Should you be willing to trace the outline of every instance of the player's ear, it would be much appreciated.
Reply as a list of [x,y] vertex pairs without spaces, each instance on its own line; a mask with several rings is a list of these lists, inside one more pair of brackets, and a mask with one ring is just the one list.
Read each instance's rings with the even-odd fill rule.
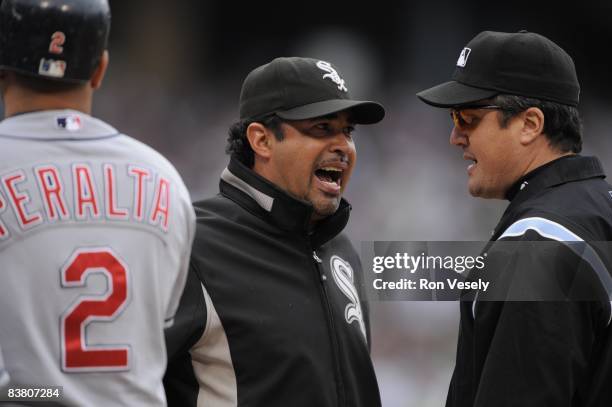
[[521,114],[523,121],[523,125],[519,139],[521,144],[526,145],[531,144],[538,136],[543,135],[545,118],[542,110],[536,107],[530,107]]
[[107,50],[104,50],[97,68],[94,72],[90,81],[91,87],[94,90],[99,88],[102,84],[109,62],[109,54]]
[[270,158],[274,142],[274,136],[272,131],[268,129],[262,124],[258,122],[253,122],[246,128],[246,136],[250,145],[256,156],[267,159]]

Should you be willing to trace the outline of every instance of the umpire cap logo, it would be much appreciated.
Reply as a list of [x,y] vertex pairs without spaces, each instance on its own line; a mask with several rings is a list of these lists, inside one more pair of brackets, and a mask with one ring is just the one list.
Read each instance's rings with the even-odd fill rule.
[[469,56],[471,52],[471,49],[466,47],[461,51],[461,52],[456,65],[460,67],[465,67]]
[[318,61],[316,65],[318,68],[329,73],[322,75],[323,79],[330,79],[337,85],[339,90],[346,92],[349,92],[345,85],[345,81],[340,77],[337,71],[333,68],[329,62],[323,61]]

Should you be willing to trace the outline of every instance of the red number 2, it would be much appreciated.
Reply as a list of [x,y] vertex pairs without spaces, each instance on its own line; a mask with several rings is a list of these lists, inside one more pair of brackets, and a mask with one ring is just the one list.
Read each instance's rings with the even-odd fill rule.
[[108,291],[101,295],[84,295],[78,298],[61,317],[61,327],[62,369],[67,372],[83,372],[129,370],[128,362],[130,350],[129,346],[88,345],[85,338],[87,326],[91,323],[97,321],[103,321],[107,322],[115,320],[125,307],[128,294],[127,267],[107,248],[93,249],[78,249],[62,269],[61,274],[61,285],[66,288],[85,286],[85,281],[90,273],[103,273],[108,281]]
[[49,53],[55,54],[59,54],[58,55],[63,53],[63,46],[65,42],[66,38],[64,33],[60,31],[59,31],[52,33],[51,41],[49,47]]

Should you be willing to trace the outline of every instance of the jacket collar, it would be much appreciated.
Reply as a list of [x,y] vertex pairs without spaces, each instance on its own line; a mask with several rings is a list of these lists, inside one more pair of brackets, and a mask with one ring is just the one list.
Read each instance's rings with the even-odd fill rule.
[[221,193],[245,208],[255,215],[267,222],[271,223],[283,230],[308,236],[313,247],[318,247],[338,235],[344,228],[348,222],[351,206],[346,200],[342,199],[338,210],[332,215],[318,222],[313,230],[309,231],[313,208],[311,203],[294,198],[232,157],[228,166],[221,175],[220,187]]
[[578,155],[571,155],[558,158],[531,171],[515,183],[507,192],[506,198],[512,202],[516,199],[525,200],[544,189],[570,182],[593,178],[606,178],[600,161],[595,157],[586,157]]

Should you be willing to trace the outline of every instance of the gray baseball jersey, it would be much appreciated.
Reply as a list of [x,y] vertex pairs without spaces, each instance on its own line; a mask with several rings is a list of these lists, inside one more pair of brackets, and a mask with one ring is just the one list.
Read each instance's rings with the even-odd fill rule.
[[0,121],[0,346],[11,385],[63,385],[65,404],[84,406],[151,406],[166,405],[162,381],[166,363],[163,328],[171,322],[184,286],[195,225],[195,219],[188,192],[177,172],[167,160],[151,148],[123,134],[101,121],[74,110],[30,112]]

